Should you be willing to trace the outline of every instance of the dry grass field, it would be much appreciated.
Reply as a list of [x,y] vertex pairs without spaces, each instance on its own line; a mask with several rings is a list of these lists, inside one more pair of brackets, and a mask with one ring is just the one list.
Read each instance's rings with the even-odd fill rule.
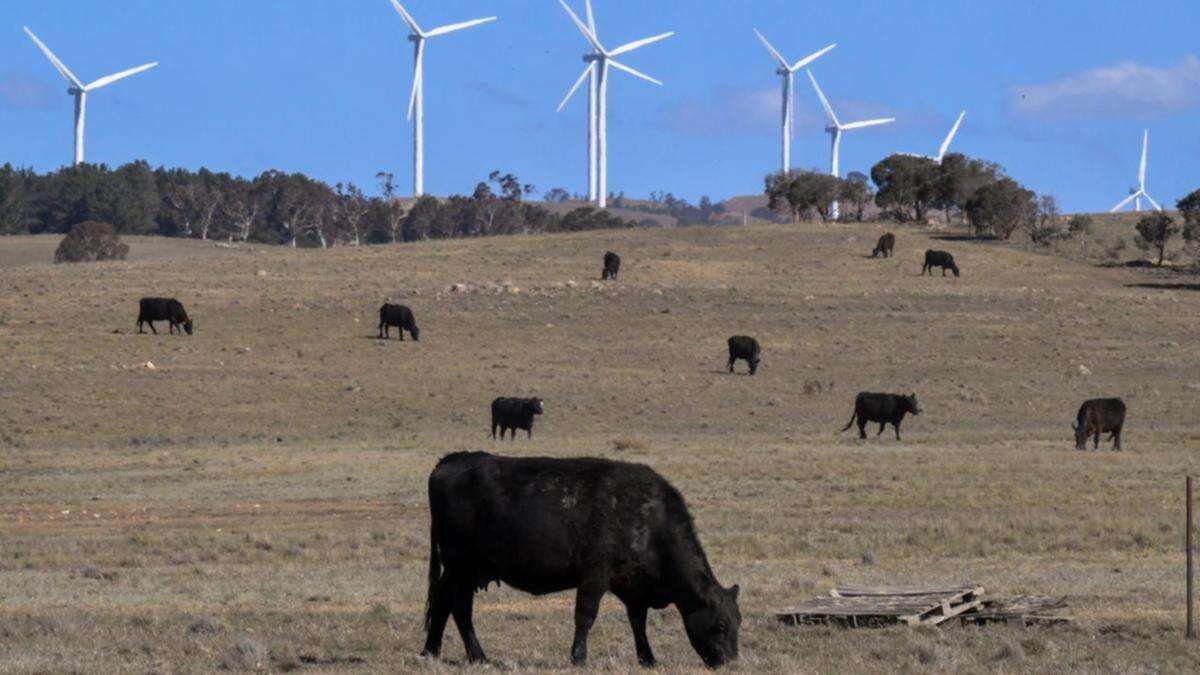
[[[746,228],[645,230],[444,242],[324,251],[219,248],[193,242],[134,243],[131,261],[74,266],[44,264],[57,241],[0,240],[0,672],[447,671],[462,665],[462,644],[450,629],[443,663],[420,659],[428,536],[425,479],[440,455],[464,448],[524,455],[600,456],[647,463],[669,478],[688,499],[718,579],[742,585],[742,657],[734,672],[1196,672],[1200,646],[1183,641],[1182,489],[1185,472],[1200,472],[1198,293],[1171,287],[1181,275],[1079,263],[1010,246],[933,240],[921,231],[900,228],[895,259],[866,259],[882,225],[763,225]],[[974,581],[997,593],[1067,594],[1077,621],[1067,627],[846,630],[782,627],[772,610],[836,584],[947,582]],[[496,670],[569,672],[572,595],[535,598],[495,586],[477,599],[477,627]],[[905,420],[902,440],[840,434],[859,390],[917,392],[926,414]],[[1123,453],[1074,451],[1070,424],[1081,399],[1121,395],[1130,406]],[[609,597],[592,636],[591,667],[619,673],[636,668],[632,640],[619,602]],[[487,405],[496,395],[539,395],[548,407],[529,440],[491,441]],[[197,323],[192,337],[135,333],[136,298],[149,294],[180,297]],[[674,609],[652,615],[650,635],[665,673],[700,670]],[[411,305],[423,330],[418,343],[376,340],[377,307],[386,297]],[[725,339],[736,332],[757,335],[765,350],[758,376],[724,373]],[[963,277],[918,277],[921,251],[932,246],[955,252]],[[593,284],[609,248],[624,257],[620,283]]]

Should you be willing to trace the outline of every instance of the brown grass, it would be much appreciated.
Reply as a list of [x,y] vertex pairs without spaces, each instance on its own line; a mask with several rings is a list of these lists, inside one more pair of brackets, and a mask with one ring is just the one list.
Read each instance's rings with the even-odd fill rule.
[[[1146,272],[1088,265],[1007,247],[941,241],[901,228],[894,260],[865,260],[882,227],[802,225],[517,237],[336,251],[229,250],[180,241],[178,254],[109,264],[4,268],[0,285],[0,671],[199,671],[248,668],[392,671],[446,669],[419,659],[428,523],[423,483],[437,458],[452,450],[486,448],[517,454],[596,455],[649,463],[674,482],[688,499],[717,576],[743,586],[742,672],[1049,671],[1188,671],[1200,667],[1196,649],[1182,640],[1181,476],[1200,469],[1192,421],[1200,376],[1196,292],[1138,288]],[[973,581],[999,593],[1069,594],[1078,623],[1067,628],[843,631],[779,626],[770,613],[780,605],[839,583]],[[503,666],[520,671],[570,671],[571,596],[536,598],[495,587],[478,597],[477,623],[486,651]],[[927,413],[904,423],[904,442],[840,434],[858,390],[916,391]],[[1122,395],[1131,406],[1124,453],[1074,452],[1069,424],[1081,398]],[[486,407],[496,395],[538,395],[547,401],[531,441],[491,442]],[[192,338],[135,334],[136,299],[147,294],[179,296],[197,321]],[[594,631],[592,666],[624,673],[636,663],[622,611],[610,598]],[[671,611],[654,614],[650,637],[669,672],[700,666]],[[375,340],[377,308],[386,296],[413,306],[422,329],[420,343]],[[758,375],[725,374],[725,338],[734,332],[756,335],[765,348]],[[965,272],[960,279],[916,276],[926,247],[951,249]],[[624,258],[621,282],[591,285],[609,248]],[[462,647],[451,630],[445,656],[461,662]],[[521,288],[517,294],[490,290],[504,280]],[[483,290],[448,293],[460,281]]]

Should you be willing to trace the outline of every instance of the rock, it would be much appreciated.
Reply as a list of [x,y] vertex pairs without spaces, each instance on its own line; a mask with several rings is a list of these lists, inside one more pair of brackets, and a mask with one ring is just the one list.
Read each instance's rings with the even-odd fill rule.
[[448,291],[455,293],[466,293],[469,289],[468,285],[461,283],[456,283],[449,287]]
[[155,370],[158,368],[150,361],[148,361],[143,364],[144,368],[148,370]]
[[568,280],[565,285],[569,288],[574,288],[578,285],[577,284],[574,280]]
[[1078,366],[1078,371],[1081,376],[1088,376],[1092,374],[1092,371],[1086,366],[1082,364]]
[[268,274],[266,270],[260,269],[256,272],[256,276],[260,277],[264,277],[268,276]]
[[507,286],[506,289],[509,294],[519,294],[522,290],[516,286]]

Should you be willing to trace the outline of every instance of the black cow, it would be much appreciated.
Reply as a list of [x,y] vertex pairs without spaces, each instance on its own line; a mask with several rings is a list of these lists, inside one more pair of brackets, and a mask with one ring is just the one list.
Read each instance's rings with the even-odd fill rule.
[[588,633],[595,620],[602,597],[611,592],[625,604],[640,664],[650,666],[656,662],[646,634],[648,608],[678,607],[689,640],[706,665],[713,669],[736,659],[741,618],[737,602],[739,587],[723,588],[713,574],[681,494],[648,466],[593,458],[509,458],[481,452],[457,452],[444,457],[430,475],[428,489],[431,518],[431,540],[425,625],[427,635],[423,656],[438,656],[448,616],[453,615],[470,662],[486,661],[473,626],[472,614],[474,593],[496,581],[538,596],[576,588],[574,639],[570,657],[575,665],[586,664]]
[[856,396],[854,412],[848,423],[841,431],[849,430],[857,418],[861,439],[867,438],[865,428],[868,422],[878,422],[880,426],[877,436],[881,435],[889,423],[893,425],[897,441],[900,440],[899,425],[908,412],[918,416],[922,410],[915,393],[908,396],[896,394],[861,392]]
[[1113,450],[1121,451],[1121,433],[1126,413],[1126,404],[1119,398],[1088,399],[1081,406],[1077,414],[1077,421],[1073,424],[1077,450],[1084,450],[1088,436],[1094,436],[1094,449],[1098,449],[1101,433],[1110,432],[1109,440],[1114,440]]
[[895,235],[889,232],[882,235],[879,239],[875,248],[872,253],[871,257],[875,259],[881,252],[884,258],[888,258],[892,256],[893,251],[895,244]]
[[138,333],[144,333],[143,324],[148,324],[153,334],[157,334],[154,324],[155,321],[169,321],[169,334],[174,334],[178,328],[189,335],[193,334],[193,322],[188,316],[183,306],[177,299],[171,298],[146,297],[139,299],[139,312],[137,320]]
[[403,305],[385,304],[380,307],[379,339],[385,339],[389,338],[389,328],[393,326],[398,327],[399,341],[404,341],[404,330],[408,331],[414,341],[419,341],[419,329],[416,323],[412,312],[409,307]]
[[602,279],[607,280],[609,279],[616,280],[619,272],[621,262],[620,255],[610,251],[605,253],[603,261],[604,265],[602,275]]
[[513,440],[518,429],[526,430],[531,439],[534,416],[543,414],[543,401],[538,398],[521,398],[501,397],[494,400],[491,405],[492,421],[492,435],[495,440],[497,428],[500,428],[500,439],[503,440],[505,431],[511,431],[509,440]]
[[936,267],[942,268],[943,276],[947,275],[945,270],[950,269],[956,277],[960,276],[960,271],[954,260],[952,255],[948,252],[936,250],[927,250],[925,254],[924,263],[921,274],[923,277],[927,270],[932,276],[932,269]]
[[728,339],[729,358],[728,367],[729,372],[734,372],[735,361],[739,359],[745,360],[749,366],[749,374],[754,375],[761,360],[761,350],[758,341],[750,336],[736,335]]

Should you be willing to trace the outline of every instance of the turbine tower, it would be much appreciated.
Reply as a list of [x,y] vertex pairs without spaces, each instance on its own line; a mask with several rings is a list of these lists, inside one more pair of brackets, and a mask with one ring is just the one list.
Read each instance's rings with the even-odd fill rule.
[[754,29],[756,35],[770,53],[779,62],[779,68],[775,71],[782,77],[782,164],[781,171],[786,174],[791,168],[791,162],[790,155],[794,122],[793,86],[793,76],[795,72],[811,63],[829,51],[836,47],[836,42],[792,64],[787,61],[778,50],[776,50],[762,33]]
[[[823,92],[820,88],[811,70],[806,70],[808,76],[831,123],[825,130],[831,135],[831,176],[840,177],[839,156],[841,138],[842,132],[869,127],[895,122],[895,118],[882,118],[848,123],[844,124],[840,122]],[[835,200],[832,204],[832,217],[835,221],[840,215],[839,203]]]
[[582,57],[587,65],[565,98],[563,104],[569,99],[588,77],[594,77],[592,88],[595,93],[595,105],[589,107],[589,116],[594,118],[594,122],[589,121],[589,129],[595,128],[595,169],[596,179],[595,198],[598,208],[605,208],[607,204],[607,91],[609,68],[614,68],[657,85],[661,82],[616,60],[620,56],[652,43],[671,37],[675,32],[669,32],[631,42],[609,50],[600,43],[594,29],[594,19],[589,13],[589,24],[585,24],[563,0],[558,0],[593,49]]
[[423,182],[424,156],[423,123],[423,58],[425,41],[429,38],[447,34],[497,20],[495,16],[446,25],[426,31],[422,30],[405,8],[396,0],[391,0],[392,5],[411,30],[408,40],[414,43],[414,76],[407,117],[414,122],[414,184],[413,193],[416,198],[424,194]]
[[1146,192],[1145,186],[1146,178],[1148,143],[1148,130],[1144,130],[1142,155],[1139,169],[1138,182],[1138,188],[1130,193],[1131,194],[1111,209],[1110,212],[1117,212],[1129,203],[1130,201],[1134,202],[1136,212],[1141,212],[1141,198],[1144,197],[1152,204],[1155,210],[1162,211],[1162,207]]
[[[556,112],[561,112],[574,93],[586,78],[588,82],[587,139],[588,184],[587,201],[596,202],[597,184],[597,169],[596,165],[597,147],[596,109],[597,101],[597,73],[595,68],[589,64],[557,107]],[[596,28],[591,0],[585,0],[586,13],[588,28],[593,35],[598,35]],[[593,56],[599,52],[593,51]]]
[[75,98],[74,128],[74,166],[84,163],[84,135],[87,94],[117,81],[155,67],[156,61],[100,78],[86,85],[81,82],[67,67],[28,27],[23,27],[25,32],[39,48],[60,74],[69,82],[68,93]]

